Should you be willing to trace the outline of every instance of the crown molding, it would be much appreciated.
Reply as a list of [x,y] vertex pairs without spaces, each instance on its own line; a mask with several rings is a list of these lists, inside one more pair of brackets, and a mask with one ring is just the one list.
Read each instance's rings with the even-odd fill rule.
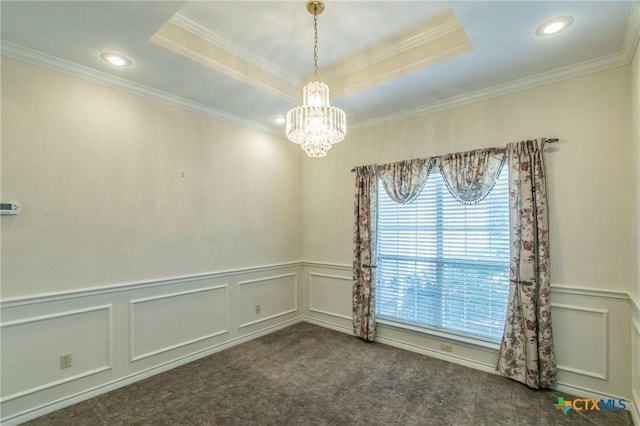
[[[204,54],[178,41],[170,36],[158,32],[151,37],[150,41],[173,52],[200,63],[212,69],[244,83],[268,94],[295,103],[299,101],[298,97],[294,93],[296,88],[286,82],[284,87],[278,83],[283,81],[268,72],[250,65],[253,72],[248,72],[226,64],[234,61],[230,60],[226,61],[222,58]],[[280,81],[267,82],[265,77],[274,77]],[[230,58],[237,58],[234,54],[225,51]]]
[[[328,81],[334,80],[354,72],[353,64],[358,64],[358,69],[366,69],[384,61],[390,60],[400,55],[423,46],[429,43],[434,42],[450,34],[463,30],[454,13],[449,12],[415,28],[387,39],[370,47],[327,66],[322,69],[323,78]],[[313,74],[307,74],[303,80],[308,80],[312,78]]]
[[465,32],[453,12],[449,11],[428,22],[403,33],[387,39],[358,53],[349,56],[323,69],[323,79],[333,90],[334,97],[338,98],[370,87],[460,55],[472,51],[473,47]]
[[264,61],[259,61],[257,57],[244,52],[244,56],[250,56],[248,61],[234,50],[241,47],[232,44],[214,33],[185,18],[181,22],[179,18],[177,23],[171,20],[163,25],[156,33],[151,36],[150,41],[179,55],[204,65],[217,72],[225,75],[268,94],[285,100],[292,103],[299,102],[299,92],[297,86],[262,67],[275,68]]
[[47,69],[119,90],[200,114],[242,127],[251,129],[265,133],[281,136],[280,132],[266,125],[239,116],[215,109],[203,104],[196,102],[156,89],[69,61],[40,52],[26,47],[2,40],[0,44],[1,55]]
[[398,121],[414,118],[432,113],[465,105],[553,83],[585,75],[628,64],[631,62],[633,52],[619,52],[583,62],[501,84],[495,85],[487,88],[437,101],[416,107],[356,122],[350,125],[350,131],[368,128],[376,127]]
[[[337,98],[372,86],[473,50],[471,43],[453,12],[449,11],[427,22],[361,51],[344,58],[322,69],[323,81],[333,88],[333,96]],[[299,84],[313,78],[309,75],[299,79],[292,74],[178,12],[151,37],[150,41],[264,92],[293,103],[299,102]]]
[[622,46],[620,52],[596,58],[572,65],[486,88],[393,113],[355,122],[350,124],[350,131],[376,127],[394,122],[413,118],[443,110],[449,109],[484,100],[553,83],[612,68],[632,63],[636,47],[640,41],[640,1],[635,1],[631,3],[629,15]]
[[[640,37],[640,2],[634,1],[631,6],[623,43],[619,52],[558,69],[437,101],[393,113],[351,123],[349,127],[350,131],[375,127],[473,103],[537,87],[631,63]],[[96,70],[3,40],[0,45],[2,55],[48,69],[124,91],[181,108],[236,125],[281,137],[281,132],[264,124],[222,111],[140,84]],[[198,25],[184,17],[178,17],[176,22],[192,29]],[[207,31],[209,37],[218,43],[225,43]],[[247,63],[254,60],[246,56]],[[257,66],[265,66],[258,61]]]
[[179,12],[178,12],[168,21],[180,28],[193,34],[209,43],[217,46],[250,64],[294,85],[299,84],[298,77],[257,55],[225,38],[205,27],[197,23]]
[[640,1],[634,1],[631,5],[627,24],[624,36],[622,48],[621,52],[626,52],[629,56],[629,62],[632,62],[634,58],[634,54],[637,46],[640,41]]

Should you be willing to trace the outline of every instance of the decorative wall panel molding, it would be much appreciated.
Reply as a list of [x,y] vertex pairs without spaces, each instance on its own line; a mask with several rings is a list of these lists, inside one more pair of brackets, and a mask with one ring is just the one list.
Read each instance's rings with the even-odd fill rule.
[[297,311],[297,273],[286,274],[248,280],[238,282],[238,308],[240,324],[238,328],[243,328],[276,318]]
[[309,302],[308,300],[309,311],[344,319],[351,321],[352,319],[351,297],[352,289],[352,278],[342,276],[310,272],[308,276],[309,287],[308,292]]
[[[111,369],[113,357],[112,328],[112,304],[105,304],[15,320],[1,324],[2,340],[2,398],[0,402],[5,403],[38,392],[103,372]],[[60,354],[71,354],[72,362],[70,368],[60,369]]]
[[301,262],[289,262],[277,264],[267,265],[253,267],[232,269],[198,274],[170,277],[149,280],[118,283],[94,288],[90,288],[54,293],[6,299],[0,300],[0,310],[4,309],[37,304],[54,302],[78,298],[95,296],[121,292],[182,284],[190,282],[257,273],[262,273],[292,267],[297,267],[301,266]]
[[[599,288],[591,288],[569,285],[555,285],[551,288],[553,304],[552,313],[560,382],[557,390],[587,397],[597,395],[609,397],[625,397],[630,400],[630,389],[624,381],[629,379],[628,365],[632,346],[627,332],[630,310],[634,309],[628,293],[608,289],[603,285]],[[497,357],[497,349],[459,341],[445,335],[436,335],[389,325],[379,319],[378,340],[383,343],[399,346],[458,363],[464,362],[468,366],[489,372]],[[351,302],[350,291],[323,294],[321,290],[333,285],[340,289],[340,284],[350,279],[352,266],[306,260],[303,264],[305,276],[304,282],[309,300],[308,309],[304,312],[306,321],[351,334],[351,322],[340,316],[339,304]],[[453,346],[453,352],[458,358],[451,357],[441,350],[442,343]]]
[[629,297],[631,303],[632,311],[632,317],[639,318],[640,318],[640,300],[638,300],[637,296],[634,296],[630,294]]
[[217,336],[228,332],[228,284],[138,299],[130,301],[130,361],[133,362]]
[[315,261],[303,261],[301,265],[310,268],[333,269],[348,272],[350,275],[352,271],[352,265],[331,263]]
[[[559,370],[604,380],[608,380],[609,350],[609,309],[599,309],[574,305],[558,304],[552,303],[552,314],[554,321],[554,342]],[[569,328],[562,327],[569,324],[575,325]]]
[[555,285],[551,287],[551,291],[556,294],[564,294],[604,298],[617,299],[628,300],[630,297],[628,293],[620,291],[615,291],[603,289],[593,289],[568,286]]
[[[297,306],[297,277],[301,270],[301,261],[285,263],[119,284],[111,286],[1,300],[2,320],[2,372],[1,424],[12,426],[187,363],[300,321],[302,317]],[[256,302],[261,304],[262,312],[252,327],[239,316],[254,311]],[[74,365],[69,369],[59,370],[59,355],[72,352]],[[243,321],[246,328],[241,331],[239,326]]]
[[632,378],[632,386],[633,412],[635,424],[640,424],[640,317],[632,317],[632,364],[631,368]]

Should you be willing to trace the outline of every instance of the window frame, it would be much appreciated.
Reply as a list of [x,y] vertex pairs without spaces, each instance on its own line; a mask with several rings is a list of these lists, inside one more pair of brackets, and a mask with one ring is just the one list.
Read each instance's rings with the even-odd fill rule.
[[[384,316],[380,314],[380,306],[377,299],[376,304],[376,322],[385,326],[421,335],[431,336],[436,338],[464,344],[468,346],[474,346],[485,349],[490,349],[495,350],[499,349],[501,342],[501,337],[495,340],[491,338],[428,325],[408,322]],[[504,230],[509,232],[509,214],[508,210],[509,196],[508,184],[509,180],[507,163],[505,162],[496,179],[505,179],[506,191],[507,225]],[[446,182],[436,166],[433,171],[427,179],[421,192],[425,189],[428,180],[433,178],[436,173],[439,179],[443,179],[439,186],[446,188]],[[379,178],[377,178],[376,195],[378,198],[381,192],[388,197]],[[380,232],[380,202],[376,207],[376,216],[377,220],[376,229]],[[376,258],[379,259],[380,255],[379,234],[376,234]],[[509,294],[509,284],[507,279],[506,286],[505,307],[507,306]],[[510,266],[510,260],[508,256],[505,265],[508,274]],[[378,271],[376,271],[376,283],[379,279],[379,274],[380,266],[378,260]],[[449,196],[453,196],[445,189],[444,192]],[[438,204],[437,209],[443,208]],[[506,321],[506,309],[505,311],[505,323]]]

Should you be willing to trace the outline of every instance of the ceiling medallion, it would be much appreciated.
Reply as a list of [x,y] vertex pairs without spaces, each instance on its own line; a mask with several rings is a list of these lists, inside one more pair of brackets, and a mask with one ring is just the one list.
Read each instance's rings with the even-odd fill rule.
[[309,157],[322,157],[326,155],[332,145],[342,141],[346,134],[346,114],[340,109],[329,104],[329,89],[326,84],[318,80],[318,43],[317,16],[323,12],[325,7],[323,1],[309,1],[306,5],[307,11],[314,15],[314,80],[306,85],[303,89],[303,105],[291,109],[286,115],[286,135],[289,140],[301,146]]

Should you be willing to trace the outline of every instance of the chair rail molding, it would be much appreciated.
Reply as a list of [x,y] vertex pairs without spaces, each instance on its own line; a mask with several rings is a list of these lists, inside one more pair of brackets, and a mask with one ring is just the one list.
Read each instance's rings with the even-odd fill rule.
[[[299,291],[302,262],[295,261],[140,281],[136,281],[51,293],[9,298],[0,301],[2,312],[2,374],[4,395],[0,401],[3,425],[15,425],[124,386],[302,321]],[[59,356],[73,352],[73,366],[68,369],[60,369]],[[262,305],[262,313],[255,312],[257,303]],[[34,346],[33,335],[38,339],[38,346]]]

